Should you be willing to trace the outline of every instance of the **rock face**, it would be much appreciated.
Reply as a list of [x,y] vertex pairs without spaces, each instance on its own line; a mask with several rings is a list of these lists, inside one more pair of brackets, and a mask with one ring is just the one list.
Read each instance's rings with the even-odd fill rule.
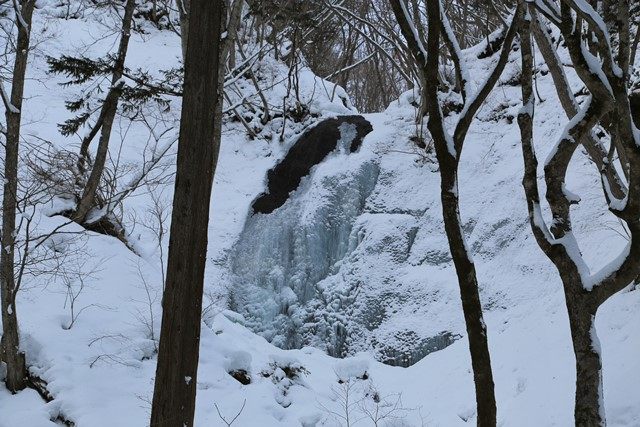
[[632,114],[635,125],[640,128],[640,90],[636,90],[631,93],[629,97]]
[[287,200],[291,192],[297,189],[302,178],[308,175],[312,167],[324,160],[326,156],[337,148],[339,141],[346,141],[348,151],[352,153],[356,152],[360,146],[364,137],[373,130],[371,124],[361,116],[354,115],[328,119],[321,122],[311,129],[307,130],[290,149],[284,159],[268,172],[267,178],[268,184],[268,190],[257,198],[252,205],[252,212],[257,213],[269,214],[283,205]]
[[[436,277],[425,280],[424,269],[426,264],[447,264],[451,259],[440,257],[425,241],[440,247],[444,241],[437,241],[431,236],[441,228],[427,210],[433,198],[422,187],[424,182],[437,185],[427,164],[406,158],[408,138],[399,139],[396,130],[381,135],[362,116],[348,116],[324,121],[301,136],[281,162],[268,173],[269,190],[256,199],[237,241],[229,255],[230,283],[229,307],[243,316],[246,326],[280,348],[318,347],[336,358],[370,350],[378,360],[391,365],[409,366],[430,353],[448,346],[460,337],[456,329],[451,329],[449,301],[458,295],[447,291]],[[429,311],[429,321],[424,323],[416,313]]]
[[[320,283],[338,271],[338,265],[356,246],[352,231],[357,218],[362,214],[367,199],[377,184],[379,169],[374,156],[359,151],[363,138],[373,129],[368,121],[359,116],[347,116],[324,121],[302,135],[279,164],[268,172],[269,191],[257,198],[231,257],[231,269],[236,278],[231,297],[231,308],[245,316],[249,327],[281,348],[296,348],[313,343],[319,347],[335,349],[334,355],[344,351],[342,331],[337,327],[333,314],[343,309],[345,300],[331,308],[321,289]],[[326,309],[331,311],[330,320],[319,322],[316,318],[318,312]],[[302,324],[315,324],[313,331],[305,330]]]

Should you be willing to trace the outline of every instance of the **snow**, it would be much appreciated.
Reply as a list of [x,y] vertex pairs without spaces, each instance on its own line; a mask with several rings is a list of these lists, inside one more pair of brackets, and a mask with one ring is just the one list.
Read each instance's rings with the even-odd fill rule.
[[422,55],[424,60],[427,61],[428,54],[424,46],[423,41],[414,25],[414,21],[412,17],[407,8],[407,4],[403,1],[398,2],[401,8],[405,18],[405,22],[408,26],[412,33],[415,41]]
[[362,355],[349,358],[338,361],[335,365],[335,373],[337,378],[342,381],[347,381],[351,379],[359,379],[364,378],[367,376],[369,368],[369,358],[363,353]]
[[467,67],[465,63],[465,57],[462,53],[460,46],[456,37],[451,27],[451,25],[445,13],[445,9],[442,5],[441,0],[440,0],[441,22],[444,30],[447,34],[448,39],[450,40],[454,50],[453,54],[460,60],[460,64],[461,84],[466,93],[467,89],[467,83],[471,80],[469,74]]
[[[277,142],[282,122],[275,120],[260,131],[265,138],[248,139],[238,123],[226,123],[213,193],[203,324],[197,385],[196,426],[223,426],[218,413],[241,427],[339,426],[343,405],[339,397],[349,385],[354,401],[352,416],[361,418],[374,390],[391,402],[400,394],[403,408],[395,425],[467,426],[475,422],[474,387],[458,287],[443,229],[439,197],[440,183],[434,159],[408,141],[416,132],[412,102],[418,95],[409,91],[383,112],[365,116],[374,127],[357,154],[338,149],[316,167],[286,205],[267,217],[247,217],[251,201],[264,190],[264,176],[309,123],[288,124],[283,144]],[[60,277],[29,278],[19,295],[16,313],[21,323],[21,341],[33,373],[46,380],[55,399],[47,404],[31,389],[12,395],[0,386],[0,427],[55,425],[59,414],[83,427],[141,426],[148,422],[156,364],[155,350],[160,325],[161,255],[146,218],[151,188],[137,189],[124,203],[128,236],[141,257],[128,250],[120,241],[67,224],[51,245],[89,262],[90,268],[75,308],[87,308],[68,330],[67,289]],[[496,386],[500,426],[564,426],[573,424],[574,360],[562,286],[555,269],[539,249],[530,231],[523,191],[521,150],[517,125],[508,121],[520,110],[520,88],[501,85],[490,96],[471,129],[460,163],[459,192],[463,229],[477,268]],[[640,426],[640,334],[640,290],[630,288],[612,297],[599,311],[595,322],[603,360],[603,396],[608,426]],[[602,194],[599,173],[579,149],[575,152],[566,184],[583,202],[572,207],[575,235],[564,244],[580,251],[593,271],[611,272],[628,245]],[[25,104],[25,138],[47,134],[57,148],[76,149],[78,138],[62,138],[55,125],[68,117],[57,78],[47,76],[41,54],[32,60]],[[113,46],[114,36],[89,44],[107,26],[94,15],[68,21],[47,19],[47,39],[40,48],[50,54],[74,51],[98,54]],[[146,166],[140,161],[168,149],[162,161],[170,175],[176,146],[147,145],[148,128],[117,119],[112,156],[132,165],[121,181],[125,189]],[[129,66],[165,70],[176,64],[181,55],[177,36],[149,28],[148,35],[132,34]],[[566,122],[549,76],[538,76],[538,89],[545,102],[536,106],[536,150],[545,155],[552,152]],[[301,75],[302,97],[321,117],[354,113],[343,90],[324,82],[307,70]],[[39,235],[67,222],[66,218],[50,215],[72,205],[69,199],[57,198],[38,208],[35,217]],[[491,58],[480,61],[469,55],[469,85],[477,87],[493,66]],[[353,334],[344,347],[347,359],[328,356],[337,335],[334,326],[343,326]],[[260,66],[261,78],[275,82],[283,76],[283,66],[268,58]],[[229,288],[256,304],[228,309]],[[542,219],[550,213],[545,205],[535,206],[534,221],[551,237]],[[234,94],[234,101],[255,95],[249,82],[237,78],[241,94]],[[243,386],[228,372],[246,370],[252,383]],[[34,16],[34,35],[44,27],[46,8]],[[287,90],[277,84],[267,94],[274,104]],[[180,114],[177,100],[165,117],[173,126]],[[170,203],[172,184],[157,193],[160,200]],[[566,69],[573,89],[578,89],[574,70]],[[389,366],[379,361],[406,362],[410,367]],[[506,74],[517,72],[519,62],[508,63]],[[300,323],[301,312],[315,316]],[[289,344],[283,330],[293,331]],[[345,143],[350,129],[341,130]],[[457,117],[446,118],[449,127]]]
[[566,187],[563,183],[562,188],[563,193],[567,200],[568,201],[572,204],[576,204],[580,202],[581,201],[580,196],[574,193],[568,189]]
[[591,95],[589,95],[582,105],[575,116],[570,119],[565,126],[561,136],[557,140],[557,142],[554,147],[549,153],[545,161],[545,166],[551,163],[559,150],[561,145],[566,144],[576,144],[576,142],[570,133],[578,123],[579,123],[584,119],[592,101]]
[[10,100],[5,90],[4,85],[1,81],[0,84],[0,95],[6,108],[8,108],[11,113],[16,114],[20,113],[20,110],[13,105]]
[[622,199],[616,198],[612,192],[609,181],[603,176],[602,182],[603,184],[603,188],[606,193],[609,205],[611,209],[618,211],[623,211],[627,205],[628,199],[628,194],[625,194]]
[[[612,70],[616,76],[620,78],[623,74],[621,69],[613,59],[613,50],[610,42],[611,38],[607,26],[602,18],[586,0],[573,0],[573,4],[575,5],[582,15],[586,15],[590,24],[593,23],[598,29],[602,36],[599,42],[604,44],[604,48],[608,57],[603,60],[607,61],[611,63]],[[587,60],[592,71],[596,73],[599,66],[595,66],[595,58],[591,54],[587,59]],[[609,81],[601,76],[604,84],[609,86]],[[588,54],[588,52],[583,47],[583,51]]]
[[610,83],[603,70],[599,59],[590,52],[587,47],[581,44],[582,54],[586,61],[590,71],[593,75],[597,76],[613,98],[613,90]]
[[29,27],[26,22],[21,12],[21,8],[18,3],[18,0],[13,0],[14,12],[17,20],[20,26],[24,29],[28,31]]
[[535,2],[536,7],[543,12],[545,16],[550,17],[556,18],[559,23],[560,19],[561,13],[558,7],[554,2],[546,0],[526,0],[529,2]]
[[631,250],[630,242],[622,249],[616,257],[594,274],[590,276],[588,276],[584,282],[584,286],[586,290],[591,291],[594,287],[599,285],[604,280],[612,275],[626,262]]

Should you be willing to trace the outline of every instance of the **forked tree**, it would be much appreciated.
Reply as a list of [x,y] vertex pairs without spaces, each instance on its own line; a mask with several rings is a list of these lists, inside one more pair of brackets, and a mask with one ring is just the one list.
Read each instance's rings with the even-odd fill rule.
[[136,4],[135,0],[127,0],[125,5],[119,45],[112,71],[111,86],[103,102],[99,117],[87,137],[82,140],[78,164],[78,174],[83,176],[89,157],[89,146],[99,130],[100,136],[96,153],[89,176],[86,181],[83,191],[72,218],[79,223],[84,223],[90,210],[95,206],[96,194],[105,168],[113,124],[116,116],[123,83],[122,80],[127,52],[129,43],[134,11]]
[[[119,29],[120,35],[117,53],[96,60],[81,56],[63,56],[59,58],[48,57],[49,69],[51,73],[62,74],[71,78],[63,86],[83,84],[93,80],[97,77],[104,78],[110,75],[110,86],[102,100],[96,120],[82,139],[74,172],[76,188],[79,192],[75,209],[69,217],[80,224],[89,224],[102,218],[90,215],[96,209],[103,209],[101,216],[110,215],[108,203],[99,196],[100,185],[104,178],[112,130],[124,88],[125,63],[130,39],[136,2],[135,0],[125,0],[121,24]],[[80,113],[59,126],[61,133],[66,136],[76,133],[90,119],[94,112],[88,108],[87,102],[91,93],[101,91],[100,84],[95,84],[93,89],[82,95],[79,99],[67,102],[67,108],[71,111]],[[99,134],[95,157],[91,158],[90,147]],[[119,4],[115,3],[106,5],[117,9]]]
[[7,95],[1,82],[0,92],[5,109],[6,125],[5,140],[4,177],[2,213],[2,230],[0,254],[0,291],[3,331],[0,347],[0,359],[7,365],[6,386],[12,393],[26,388],[26,370],[24,353],[20,349],[19,331],[16,307],[16,294],[18,290],[15,278],[15,260],[16,218],[18,191],[18,165],[23,98],[28,56],[30,48],[30,37],[32,16],[36,1],[32,0],[13,1],[17,36],[10,95]]
[[[507,62],[521,17],[519,6],[510,20],[496,64],[483,84],[474,93],[469,86],[469,75],[465,68],[461,50],[442,7],[439,1],[426,1],[427,15],[427,42],[425,46],[420,35],[424,30],[418,30],[404,0],[389,0],[408,47],[421,73],[422,89],[422,110],[428,117],[428,128],[434,143],[441,179],[441,201],[445,230],[458,279],[471,357],[475,386],[477,409],[477,425],[482,426],[496,426],[496,406],[493,377],[487,337],[487,331],[483,316],[476,271],[472,255],[468,250],[459,212],[458,171],[459,163],[467,133],[477,112],[497,82]],[[454,62],[462,103],[462,109],[452,135],[445,125],[439,93],[438,76],[441,52],[439,52],[441,35]]]
[[220,127],[216,122],[219,94],[222,89],[218,75],[221,52],[221,32],[223,16],[223,0],[191,0],[188,39],[186,52],[185,73],[175,184],[165,289],[163,297],[163,313],[151,417],[151,426],[192,426],[194,417],[202,310],[203,284],[206,258],[210,200],[213,180],[220,144]]
[[[595,323],[596,311],[609,298],[632,283],[640,272],[640,133],[633,123],[627,88],[629,77],[631,50],[628,14],[630,2],[622,0],[608,2],[610,7],[615,9],[614,22],[606,23],[604,18],[586,2],[578,0],[561,0],[559,9],[551,2],[529,3],[528,19],[521,27],[523,108],[518,116],[525,169],[523,181],[531,228],[538,244],[557,269],[563,284],[576,364],[575,425],[580,426],[603,426],[606,422],[603,404],[602,363]],[[537,10],[560,29],[574,69],[589,93],[580,107],[570,98],[569,109],[576,108],[576,113],[566,126],[543,166],[546,189],[545,197],[552,216],[550,223],[544,219],[538,185],[538,164],[534,148],[533,123],[535,100],[533,94],[533,57],[531,43],[531,21],[535,32],[540,32]],[[565,180],[571,160],[581,143],[585,146],[597,165],[601,165],[602,188],[610,211],[624,223],[629,233],[629,244],[609,263],[594,274],[589,270],[572,230],[571,206],[579,203],[579,198],[566,189]],[[603,125],[611,140],[609,150],[590,148],[594,127]],[[624,173],[625,183],[609,170],[614,161]],[[548,48],[542,34],[536,35],[541,52]],[[615,38],[607,29],[616,27]]]

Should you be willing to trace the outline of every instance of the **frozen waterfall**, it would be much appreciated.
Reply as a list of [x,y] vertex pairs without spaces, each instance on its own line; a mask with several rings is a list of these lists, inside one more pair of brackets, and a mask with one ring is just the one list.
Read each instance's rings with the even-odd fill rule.
[[322,162],[311,169],[310,174],[302,179],[298,187],[281,207],[268,214],[257,213],[249,217],[231,256],[231,268],[236,279],[231,294],[231,308],[245,316],[249,327],[282,348],[291,348],[312,344],[321,346],[333,335],[339,335],[331,321],[317,321],[315,307],[325,305],[321,289],[317,286],[319,282],[337,272],[341,261],[356,245],[352,231],[355,220],[362,212],[367,198],[374,188],[378,175],[378,167],[370,154],[360,153],[351,154],[349,148],[357,136],[355,124],[343,123],[339,126],[340,137],[333,152]]

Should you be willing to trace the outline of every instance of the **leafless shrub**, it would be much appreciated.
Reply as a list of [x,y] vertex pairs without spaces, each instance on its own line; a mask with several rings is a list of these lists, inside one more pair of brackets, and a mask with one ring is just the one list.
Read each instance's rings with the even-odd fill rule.
[[146,337],[153,342],[154,352],[157,352],[158,348],[158,338],[155,333],[156,327],[156,312],[155,308],[161,297],[161,290],[151,284],[144,273],[139,262],[137,270],[139,278],[145,293],[145,301],[134,301],[137,303],[141,303],[144,305],[146,312],[137,307],[135,310],[135,317],[143,326],[146,332]]
[[61,269],[60,274],[63,284],[66,289],[66,293],[64,307],[69,309],[70,321],[65,325],[63,325],[63,329],[70,330],[76,322],[79,316],[87,309],[101,307],[100,304],[92,303],[78,308],[77,303],[80,296],[85,288],[85,280],[96,278],[92,275],[97,272],[97,266],[88,266],[88,259],[78,260],[73,264],[68,263]]
[[229,420],[223,416],[217,403],[214,403],[214,407],[215,407],[219,418],[227,427],[231,427],[233,424],[239,417],[242,413],[245,407],[246,403],[246,399],[244,399],[243,403],[240,409],[236,414],[234,417]]
[[366,372],[362,377],[355,377],[343,378],[335,374],[338,379],[337,384],[331,387],[332,399],[337,407],[329,407],[321,403],[318,404],[321,410],[340,425],[344,427],[351,427],[365,420],[374,427],[397,425],[406,425],[405,421],[410,412],[419,411],[420,408],[410,408],[403,405],[401,393],[394,393],[385,395],[380,392]]

